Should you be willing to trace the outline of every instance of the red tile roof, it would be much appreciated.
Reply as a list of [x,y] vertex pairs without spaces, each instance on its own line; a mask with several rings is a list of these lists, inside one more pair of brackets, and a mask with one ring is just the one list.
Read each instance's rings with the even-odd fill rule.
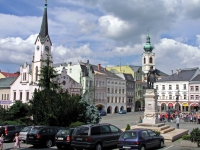
[[4,72],[0,72],[1,73],[6,77],[15,77],[19,76],[19,73],[10,73]]

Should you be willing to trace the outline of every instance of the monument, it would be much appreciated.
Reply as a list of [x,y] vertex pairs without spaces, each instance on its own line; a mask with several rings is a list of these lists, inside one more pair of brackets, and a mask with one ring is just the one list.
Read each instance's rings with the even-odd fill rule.
[[156,73],[159,76],[158,70],[156,68],[155,71],[151,65],[149,72],[147,74],[147,86],[145,96],[145,109],[143,121],[144,124],[158,124],[159,122],[157,115],[158,116],[157,102],[157,98],[158,98],[156,89],[153,88],[154,84],[156,81]]

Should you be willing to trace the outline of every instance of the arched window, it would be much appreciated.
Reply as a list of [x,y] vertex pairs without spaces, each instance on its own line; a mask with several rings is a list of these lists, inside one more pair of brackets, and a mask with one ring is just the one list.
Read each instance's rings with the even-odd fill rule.
[[153,63],[153,60],[151,56],[149,59],[150,64],[151,63]]
[[144,58],[144,64],[146,64],[146,58]]
[[36,67],[35,70],[35,81],[38,81],[38,67]]

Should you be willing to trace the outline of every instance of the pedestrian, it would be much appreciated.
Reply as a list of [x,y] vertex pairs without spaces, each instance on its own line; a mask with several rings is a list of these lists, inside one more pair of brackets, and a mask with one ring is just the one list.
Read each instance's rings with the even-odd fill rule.
[[142,118],[140,116],[139,119],[138,123],[142,123]]
[[178,130],[179,128],[180,120],[177,114],[177,117],[175,121],[176,121],[176,126]]
[[3,137],[4,139],[3,135],[3,133],[0,138],[0,150],[3,150]]
[[20,140],[18,132],[17,134],[16,132],[15,137],[13,141],[15,141],[14,148],[14,150],[16,150],[19,145],[19,149],[20,147]]

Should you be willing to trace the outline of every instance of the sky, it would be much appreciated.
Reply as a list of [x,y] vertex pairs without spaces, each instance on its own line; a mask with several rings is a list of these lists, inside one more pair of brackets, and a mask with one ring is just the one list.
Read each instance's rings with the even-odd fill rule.
[[[52,49],[53,61],[55,63],[71,62],[77,65],[79,60],[85,62],[89,59],[90,63],[95,65],[100,64],[104,67],[120,65],[133,65],[142,66],[142,58],[143,48],[146,42],[147,30],[151,38],[151,43],[154,47],[154,51],[156,58],[156,68],[168,74],[173,70],[179,69],[199,67],[200,63],[200,1],[198,0],[48,0],[48,13],[49,35],[53,45]],[[40,30],[44,8],[44,0],[0,0],[0,71],[13,72],[19,71],[20,66],[26,62],[31,63],[34,52],[34,43]]]

